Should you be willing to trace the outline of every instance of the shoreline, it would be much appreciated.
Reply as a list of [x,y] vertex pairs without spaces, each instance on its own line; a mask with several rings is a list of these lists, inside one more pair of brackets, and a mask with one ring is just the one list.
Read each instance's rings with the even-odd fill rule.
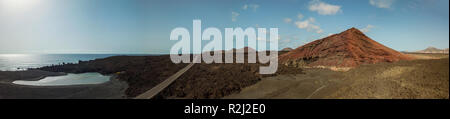
[[[178,71],[177,67],[181,67],[185,64],[173,65],[167,65],[166,61],[170,61],[167,55],[147,55],[143,56],[114,56],[86,61],[81,61],[77,64],[67,63],[69,64],[47,66],[23,71],[0,71],[0,98],[9,98],[7,99],[24,98],[51,98],[85,98],[89,99],[94,98],[98,98],[102,99],[105,98],[122,99],[130,98],[129,92],[137,89],[144,90],[146,89],[141,86],[148,87],[152,87],[152,85],[164,80],[164,74],[171,74],[171,71]],[[48,76],[62,76],[71,73],[77,74],[82,73],[88,73],[89,71],[111,76],[109,81],[101,84],[88,84],[59,86],[34,86],[15,84],[11,82],[18,80],[34,81],[42,79]],[[133,73],[141,71],[149,71],[153,72],[153,70],[157,70],[157,72],[149,73],[149,75],[161,79],[157,80],[150,78],[153,83],[139,82],[131,83],[134,88],[130,88],[129,80],[137,80],[133,76],[140,76]],[[143,65],[147,64],[148,60],[153,60],[150,65],[157,64],[153,66],[164,68],[163,69],[151,68],[152,70],[140,69]],[[88,94],[93,92],[97,94]],[[134,85],[142,85],[139,87]],[[125,71],[127,71],[124,76]],[[74,96],[69,96],[73,94]]]
[[[13,83],[14,81],[8,82],[3,83],[5,84],[9,84],[17,86],[26,87],[37,87],[48,88],[57,87],[55,88],[63,87],[61,88],[68,87],[82,87],[86,86],[101,85],[109,82],[118,80],[117,77],[117,75],[113,74],[109,75],[104,75],[106,76],[110,76],[109,80],[105,82],[97,84],[79,84],[67,85],[63,85],[47,86],[42,86],[34,85],[36,86],[31,85],[27,85],[17,84]],[[43,76],[36,78],[30,79],[26,79],[23,81],[37,81],[48,77],[52,77],[65,76],[71,73],[64,73],[66,74],[55,76]],[[98,73],[96,72],[85,72],[88,73]],[[80,74],[82,74],[81,72]],[[18,80],[14,80],[16,81]]]
[[[104,75],[113,74],[119,80],[126,83],[126,86],[118,86],[121,87],[126,87],[125,96],[123,97],[131,98],[143,93],[154,87],[186,66],[188,64],[175,64],[170,60],[169,55],[160,55],[158,56],[115,56],[88,61],[83,61],[76,64],[69,64],[49,66],[39,68],[33,71],[50,72],[81,73],[92,72],[97,72]],[[180,77],[181,78],[157,95],[158,98],[168,98],[176,96],[186,96],[183,98],[219,98],[234,92],[238,92],[241,89],[257,82],[263,77],[276,75],[280,72],[289,73],[301,73],[301,69],[289,68],[282,66],[279,67],[279,71],[277,74],[269,75],[260,75],[257,73],[260,65],[259,63],[253,64],[211,64],[199,63]],[[75,88],[86,87],[86,85],[82,86],[65,86],[59,87],[53,86],[39,87],[33,86],[13,85],[17,88],[30,88],[49,89],[56,88],[60,89],[69,88]],[[35,80],[43,78],[43,76],[34,76]],[[209,79],[204,81],[193,81],[197,79]],[[5,80],[0,76],[0,82]],[[229,76],[218,76],[227,74]],[[10,83],[8,89],[12,87]],[[19,80],[24,78],[15,78]],[[11,82],[15,80],[8,80]],[[200,91],[202,90],[209,90],[207,91]],[[209,96],[205,94],[212,94]],[[0,96],[2,95],[0,90]],[[185,87],[187,85],[190,87]]]

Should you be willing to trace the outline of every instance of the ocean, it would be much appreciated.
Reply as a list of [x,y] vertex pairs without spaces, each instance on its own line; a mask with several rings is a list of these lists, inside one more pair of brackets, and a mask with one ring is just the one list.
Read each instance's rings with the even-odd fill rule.
[[72,63],[78,63],[79,60],[84,61],[92,60],[100,58],[104,58],[112,56],[116,56],[120,54],[0,54],[0,71],[14,71],[25,70],[28,68],[36,68],[45,66],[49,66],[53,64]]

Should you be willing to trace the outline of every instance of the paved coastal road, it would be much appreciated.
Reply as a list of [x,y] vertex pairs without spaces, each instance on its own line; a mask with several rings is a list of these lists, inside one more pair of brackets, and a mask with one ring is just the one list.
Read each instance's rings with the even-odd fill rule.
[[[177,79],[183,74],[191,68],[195,63],[190,63],[190,64],[173,75],[171,76],[167,79],[151,89],[142,94],[141,94],[134,98],[136,99],[150,99],[152,98],[160,92],[167,87]],[[196,56],[193,61],[198,60],[199,56]]]

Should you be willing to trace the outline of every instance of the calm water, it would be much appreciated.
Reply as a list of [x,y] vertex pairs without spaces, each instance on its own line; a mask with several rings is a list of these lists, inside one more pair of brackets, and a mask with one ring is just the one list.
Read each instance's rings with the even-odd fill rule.
[[23,70],[29,68],[36,68],[44,66],[49,66],[53,64],[59,64],[64,62],[67,63],[76,63],[80,60],[84,61],[91,60],[113,56],[117,56],[113,54],[0,54],[0,71],[12,71]]
[[23,85],[40,86],[56,86],[73,85],[92,84],[100,84],[109,81],[110,77],[111,76],[105,76],[98,73],[84,73],[80,74],[70,74],[63,76],[53,76],[47,77],[43,79],[36,81],[25,81],[19,80],[12,82],[15,84]]

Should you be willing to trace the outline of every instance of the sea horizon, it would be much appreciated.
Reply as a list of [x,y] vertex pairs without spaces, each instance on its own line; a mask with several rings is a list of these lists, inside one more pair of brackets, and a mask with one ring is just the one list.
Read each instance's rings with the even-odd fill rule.
[[37,68],[46,66],[57,65],[65,63],[77,63],[80,61],[87,61],[92,60],[114,56],[151,56],[166,55],[164,54],[85,54],[77,53],[69,54],[71,53],[63,54],[24,54],[8,54],[0,53],[0,71],[21,71],[26,70],[32,68]]

